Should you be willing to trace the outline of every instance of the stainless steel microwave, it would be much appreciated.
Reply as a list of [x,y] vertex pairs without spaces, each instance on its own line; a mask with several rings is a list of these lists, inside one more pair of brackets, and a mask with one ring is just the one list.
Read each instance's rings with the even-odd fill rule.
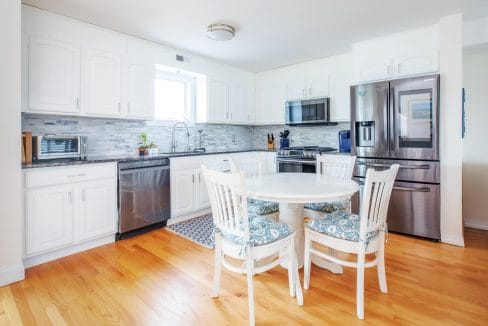
[[74,158],[85,159],[87,154],[87,137],[77,136],[55,135],[45,135],[41,136],[33,136],[33,153],[34,159],[40,160],[45,159]]
[[302,100],[287,101],[285,105],[285,120],[287,125],[299,125],[322,124],[328,125],[337,124],[330,121],[330,111],[329,100],[328,96],[323,98],[319,98]]

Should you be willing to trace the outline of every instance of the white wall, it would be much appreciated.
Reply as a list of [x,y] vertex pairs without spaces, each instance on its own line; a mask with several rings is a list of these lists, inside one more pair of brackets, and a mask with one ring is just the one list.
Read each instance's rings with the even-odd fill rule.
[[440,150],[441,172],[441,240],[447,243],[464,246],[462,215],[462,161],[463,149],[461,137],[461,117],[463,70],[462,65],[463,30],[463,19],[462,14],[448,16],[440,19],[440,64],[441,86],[440,92],[441,96],[440,107]]
[[480,48],[470,49],[464,52],[463,57],[463,72],[464,86],[466,90],[466,134],[463,143],[463,208],[464,224],[470,227],[479,228],[488,230],[488,203],[487,199],[488,189],[488,147],[485,143],[488,138],[488,129],[486,123],[488,120],[488,94],[487,90],[488,80],[488,45]]
[[22,263],[22,212],[21,187],[22,183],[20,155],[20,142],[21,124],[20,105],[21,96],[20,91],[21,79],[20,65],[21,17],[21,5],[20,0],[0,0],[0,108],[1,112],[0,127],[0,151],[1,155],[0,176],[1,183],[0,192],[0,286],[23,279],[24,275],[24,269]]

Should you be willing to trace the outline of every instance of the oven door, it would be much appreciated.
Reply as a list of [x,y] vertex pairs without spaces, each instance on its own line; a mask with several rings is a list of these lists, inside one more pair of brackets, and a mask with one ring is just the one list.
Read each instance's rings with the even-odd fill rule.
[[294,173],[316,173],[316,165],[315,160],[311,161],[303,160],[281,159],[277,159],[278,168],[278,172],[283,173],[283,172]]
[[[388,209],[387,221],[389,230],[401,233],[429,238],[439,240],[440,238],[440,184],[417,183],[396,181],[393,188]],[[364,185],[364,178],[356,178],[355,179],[360,185],[360,191],[352,197],[352,212],[358,214]]]

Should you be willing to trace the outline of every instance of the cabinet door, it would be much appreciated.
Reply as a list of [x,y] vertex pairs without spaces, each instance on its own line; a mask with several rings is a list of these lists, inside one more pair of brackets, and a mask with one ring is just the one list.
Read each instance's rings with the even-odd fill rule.
[[210,79],[208,83],[208,118],[209,122],[225,122],[228,120],[229,108],[229,88],[227,83],[223,81],[216,80]]
[[83,240],[93,238],[99,236],[113,234],[116,232],[117,211],[116,202],[116,188],[114,180],[108,179],[104,180],[80,183],[79,188],[79,203],[78,232],[78,240]]
[[93,115],[110,116],[121,116],[121,71],[122,59],[120,55],[101,51],[88,49],[85,53],[84,58],[84,103],[83,105],[85,113]]
[[338,73],[331,76],[330,99],[330,104],[331,108],[330,112],[331,116],[331,121],[335,122],[346,121],[350,121],[350,86],[352,82],[352,73]]
[[282,85],[272,85],[266,89],[264,95],[264,109],[265,123],[276,123],[280,124],[285,122],[285,114],[284,114],[286,98],[286,88]]
[[200,169],[199,169],[195,171],[196,179],[196,209],[198,210],[205,209],[210,207],[210,201],[208,192],[205,180],[203,175]]
[[438,72],[438,50],[435,51],[426,51],[419,53],[415,53],[398,57],[396,60],[396,70],[395,72],[398,77],[408,76],[413,75],[420,74]]
[[303,99],[308,97],[307,82],[303,79],[296,79],[298,80],[293,80],[286,83],[286,100],[292,100]]
[[132,117],[141,118],[154,118],[154,66],[143,64],[128,64],[128,90],[127,115]]
[[261,152],[259,153],[259,157],[261,164],[261,173],[274,173],[277,171],[276,166],[276,155],[273,151],[273,153],[265,152]]
[[171,216],[177,216],[193,212],[196,206],[195,203],[195,178],[194,169],[187,169],[189,170],[175,171],[171,171]]
[[328,76],[323,75],[325,76],[318,76],[315,78],[309,79],[307,83],[307,90],[306,88],[307,97],[312,98],[321,97],[325,97],[329,95],[329,81]]
[[231,84],[229,88],[229,121],[236,123],[242,123],[246,122],[246,89],[244,86],[237,84]]
[[357,71],[358,76],[357,77],[357,82],[362,82],[380,80],[388,79],[392,77],[392,63],[390,59],[383,60],[379,60],[363,61],[358,64]]
[[74,189],[72,185],[58,186],[44,187],[26,191],[26,219],[25,224],[26,233],[25,248],[27,256],[44,251],[58,248],[73,242],[74,198]]
[[246,120],[248,124],[254,124],[256,121],[256,101],[255,90],[252,88],[247,88],[246,91]]
[[80,48],[74,45],[68,43],[32,36],[29,42],[29,57],[28,78],[29,82],[28,101],[28,110],[36,111],[76,113],[80,111],[79,107],[80,91]]

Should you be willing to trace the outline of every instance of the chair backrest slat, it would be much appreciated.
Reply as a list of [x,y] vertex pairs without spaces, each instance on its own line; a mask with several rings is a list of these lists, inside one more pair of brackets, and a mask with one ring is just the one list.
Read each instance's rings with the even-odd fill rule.
[[352,177],[356,157],[352,156],[333,154],[321,154],[316,157],[317,162],[316,169],[316,173],[336,178],[343,180],[350,180]]
[[245,180],[244,173],[226,173],[207,169],[205,166],[202,166],[202,170],[207,187],[215,226],[220,230],[229,234],[241,237],[245,240],[249,240],[249,223],[247,213],[247,202]]
[[361,224],[360,229],[360,235],[362,239],[365,239],[367,233],[370,232],[379,230],[383,228],[386,222],[388,207],[393,187],[399,166],[398,164],[393,164],[390,169],[382,171],[376,171],[372,169],[367,170],[360,211]]

